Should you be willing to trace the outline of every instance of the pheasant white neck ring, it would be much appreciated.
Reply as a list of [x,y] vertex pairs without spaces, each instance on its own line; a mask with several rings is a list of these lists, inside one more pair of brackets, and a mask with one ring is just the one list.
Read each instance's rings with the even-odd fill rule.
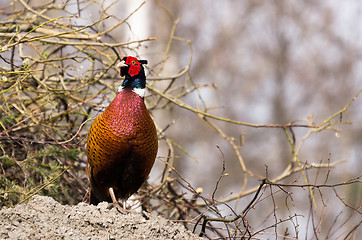
[[132,91],[139,95],[140,97],[144,98],[145,96],[145,89],[143,88],[134,88]]
[[[140,96],[140,97],[144,98],[145,96],[145,90],[146,92],[145,88],[134,88],[131,90]],[[124,90],[125,88],[122,86],[121,85],[118,89],[118,92],[120,92]]]

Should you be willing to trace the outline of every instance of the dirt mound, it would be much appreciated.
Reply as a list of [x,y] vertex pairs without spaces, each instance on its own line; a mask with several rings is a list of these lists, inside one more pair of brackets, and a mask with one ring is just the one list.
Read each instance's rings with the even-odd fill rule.
[[202,239],[188,231],[181,225],[172,222],[154,214],[142,213],[135,213],[121,214],[115,208],[107,209],[107,203],[100,203],[97,207],[83,203],[74,206],[64,205],[60,204],[50,197],[38,196],[34,196],[29,203],[20,205],[14,208],[4,208],[0,210],[0,239],[67,239],[71,240],[80,239],[89,239],[93,240],[100,239]]

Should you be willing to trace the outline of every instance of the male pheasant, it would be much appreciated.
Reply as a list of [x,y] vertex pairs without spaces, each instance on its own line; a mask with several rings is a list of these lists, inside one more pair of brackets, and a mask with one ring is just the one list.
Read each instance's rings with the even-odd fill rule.
[[147,64],[147,60],[139,60],[136,58],[129,56],[123,58],[121,62],[125,62],[120,69],[120,75],[125,77],[117,95],[107,108],[96,118],[91,127],[87,141],[87,153],[88,161],[87,168],[90,185],[90,204],[96,204],[103,201],[111,202],[115,200],[122,200],[124,205],[125,200],[137,191],[147,178],[150,172],[155,160],[158,148],[158,141],[155,125],[144,103],[144,99],[146,80],[143,64]]

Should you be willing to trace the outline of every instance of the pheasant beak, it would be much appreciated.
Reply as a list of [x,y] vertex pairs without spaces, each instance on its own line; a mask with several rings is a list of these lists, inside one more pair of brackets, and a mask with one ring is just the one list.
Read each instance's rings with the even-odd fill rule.
[[120,62],[115,66],[118,68],[119,68],[127,66],[122,60],[121,62]]

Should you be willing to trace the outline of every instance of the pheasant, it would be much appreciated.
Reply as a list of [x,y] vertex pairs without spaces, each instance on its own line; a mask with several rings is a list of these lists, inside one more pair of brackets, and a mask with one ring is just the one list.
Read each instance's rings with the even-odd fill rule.
[[122,58],[120,69],[120,75],[126,77],[118,90],[118,94],[106,109],[96,118],[91,127],[87,141],[87,173],[90,184],[90,193],[89,200],[90,204],[97,204],[103,201],[111,202],[115,203],[119,200],[123,201],[123,207],[125,207],[125,201],[140,188],[148,176],[154,163],[158,148],[158,141],[155,125],[145,105],[144,100],[146,80],[143,64],[147,64],[147,60],[139,60],[136,58],[130,56]]

